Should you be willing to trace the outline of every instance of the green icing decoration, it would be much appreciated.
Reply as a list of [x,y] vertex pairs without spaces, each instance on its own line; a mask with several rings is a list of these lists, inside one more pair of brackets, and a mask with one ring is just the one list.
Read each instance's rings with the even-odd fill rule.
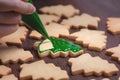
[[[47,38],[51,41],[54,48],[50,49],[47,49],[50,50],[54,53],[58,52],[59,51],[67,52],[68,51],[77,52],[83,49],[80,47],[80,46],[73,43],[69,41],[67,41],[63,39],[56,39],[51,37]],[[38,46],[38,52],[40,53],[42,53],[46,51],[48,50],[43,50],[41,52],[40,47],[40,46],[44,40],[46,40],[45,38],[42,42],[41,40],[41,44],[40,42]]]

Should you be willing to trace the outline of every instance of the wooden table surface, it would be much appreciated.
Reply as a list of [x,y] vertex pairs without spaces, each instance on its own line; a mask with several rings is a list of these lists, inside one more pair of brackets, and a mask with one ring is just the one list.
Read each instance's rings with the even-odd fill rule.
[[[106,18],[109,17],[120,17],[120,0],[33,0],[35,5],[37,8],[37,9],[44,6],[48,5],[63,4],[71,4],[77,8],[80,9],[81,14],[82,13],[86,13],[90,14],[94,16],[97,16],[101,18],[101,21],[100,21],[98,30],[103,30],[105,31],[108,38],[107,39],[107,45],[106,49],[111,47],[118,46],[116,45],[120,44],[120,35],[113,35],[107,32],[106,27]],[[83,76],[83,74],[78,75],[74,76],[72,76],[70,71],[70,67],[67,62],[70,57],[64,58],[59,57],[54,59],[48,56],[49,57],[41,58],[46,61],[45,62],[49,63],[53,63],[57,66],[61,67],[62,69],[67,71],[70,78],[70,80],[88,80],[93,79],[100,80],[105,77],[103,76],[98,77],[94,76],[91,76],[87,77]],[[85,48],[82,48],[86,51],[84,52],[89,52],[90,54],[90,55],[94,56],[98,56],[112,63],[114,63],[120,70],[120,65],[117,61],[111,60],[111,57],[106,55],[105,54],[105,50],[104,50],[101,52],[99,52],[91,51]],[[34,56],[35,57],[34,61],[42,59],[38,57],[37,53],[32,47],[33,43],[37,40],[31,39],[27,36],[27,41],[24,42],[23,44],[24,44],[23,48],[26,50],[30,50]],[[6,66],[10,66],[12,69],[14,74],[18,77],[19,77],[19,73],[20,71],[19,69],[20,63],[18,64],[9,64]],[[120,77],[120,71],[118,74],[108,78],[110,78],[110,80],[118,80],[118,77]],[[31,63],[30,61],[29,63]]]

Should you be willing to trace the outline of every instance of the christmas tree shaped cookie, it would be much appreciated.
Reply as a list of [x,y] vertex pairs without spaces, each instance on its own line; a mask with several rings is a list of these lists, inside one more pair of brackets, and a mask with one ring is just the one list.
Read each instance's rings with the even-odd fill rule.
[[58,16],[45,14],[39,14],[40,19],[41,19],[43,24],[46,25],[50,23],[59,21],[60,17]]
[[119,79],[117,80],[120,80],[120,76]]
[[23,26],[22,26],[20,27],[19,27],[17,31],[11,34],[4,37],[0,38],[0,43],[6,43],[18,45],[22,46],[22,41],[25,41],[26,40],[26,36],[28,32],[28,29]]
[[120,62],[120,43],[118,46],[111,48],[107,49],[106,51],[107,53],[106,54],[111,56],[113,60],[118,60],[116,61]]
[[95,17],[85,13],[81,14],[83,15],[77,15],[73,17],[66,19],[65,19],[60,23],[63,24],[68,25],[75,28],[88,28],[88,27],[96,29],[98,28],[98,23],[100,20],[100,18],[99,17]]
[[113,64],[108,62],[109,61],[104,60],[99,57],[94,57],[90,56],[87,52],[86,54],[84,54],[76,58],[70,58],[68,62],[69,62],[69,65],[71,65],[71,71],[73,75],[75,75],[79,74],[84,73],[85,76],[95,75],[98,76],[104,75],[107,76],[111,76],[115,74],[117,74],[118,70],[119,71],[117,67]]
[[[111,80],[108,78],[102,78],[104,79],[99,79],[102,80]],[[97,79],[89,79],[92,80],[99,80]]]
[[59,56],[66,57],[70,55],[71,56],[77,56],[83,53],[83,51],[81,47],[80,46],[73,43],[69,41],[67,41],[63,39],[56,39],[51,37],[48,39],[46,39],[40,42],[36,42],[34,45],[34,47],[37,51],[38,49],[38,53],[40,57],[44,57],[50,55],[53,57],[58,57]]
[[44,36],[35,30],[32,30],[29,36],[31,38],[40,40],[40,39]]
[[116,18],[110,17],[112,18],[107,18],[107,30],[113,34],[120,34],[120,18]]
[[62,16],[69,18],[70,17],[74,15],[79,13],[79,10],[74,8],[72,5],[63,5],[59,4],[61,5],[48,6],[41,8],[38,10],[44,13],[53,14],[61,17]]
[[[68,37],[69,35],[69,31],[70,27],[65,25],[63,25],[56,23],[52,23],[50,24],[45,26],[45,28],[47,31],[49,35],[49,36],[53,37],[58,38],[61,36],[64,37]],[[33,30],[30,35],[31,38],[39,39],[43,37],[41,34]]]
[[58,67],[57,67],[51,63],[46,63],[43,61],[37,61],[35,62],[34,62],[30,64],[25,64],[21,65],[20,80],[26,80],[30,79],[35,80],[42,80],[40,79],[47,80],[52,80],[50,79],[55,80],[68,80],[69,78],[67,72],[64,70],[62,70]]
[[12,74],[4,76],[1,78],[0,79],[1,80],[18,80],[18,78],[17,78]]
[[0,77],[3,76],[7,75],[12,72],[10,68],[3,65],[0,65]]
[[24,49],[15,47],[15,46],[11,47],[0,47],[0,61],[4,64],[12,63],[23,62],[21,63],[27,62],[33,60],[33,56],[30,51],[25,51]]
[[74,39],[77,44],[80,44],[84,46],[84,47],[88,47],[88,49],[92,50],[99,51],[103,50],[106,46],[106,42],[107,36],[106,36],[104,31],[91,30],[85,29],[81,29],[80,31],[72,33],[73,34],[70,34],[69,38]]
[[56,23],[52,23],[47,26],[45,26],[46,29],[49,35],[49,36],[57,38],[61,37],[59,36],[68,37],[69,35],[69,31],[70,27],[68,26],[63,25]]

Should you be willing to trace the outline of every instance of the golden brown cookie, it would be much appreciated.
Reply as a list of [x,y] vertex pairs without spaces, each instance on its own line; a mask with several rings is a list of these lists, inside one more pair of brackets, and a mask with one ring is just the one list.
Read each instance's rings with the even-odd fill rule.
[[119,79],[117,80],[120,80],[120,76]]
[[46,26],[45,27],[49,35],[49,36],[57,38],[61,37],[59,36],[68,37],[69,35],[69,31],[70,27],[65,25],[63,25],[56,23],[52,23]]
[[43,24],[46,25],[50,23],[59,21],[60,19],[60,17],[58,16],[45,14],[39,14],[40,19],[41,19]]
[[111,80],[108,78],[104,78],[101,80]]
[[79,74],[84,73],[85,76],[95,75],[98,76],[104,75],[105,76],[111,76],[115,74],[117,74],[117,73],[119,70],[114,64],[110,63],[106,60],[102,59],[99,57],[94,57],[90,56],[87,52],[86,54],[84,54],[76,58],[70,58],[68,62],[69,62],[69,65],[71,65],[71,71],[73,75],[75,75]]
[[10,70],[12,69],[3,65],[0,65],[0,77],[3,76],[7,75],[13,71]]
[[116,61],[120,62],[120,43],[118,46],[110,48],[106,50],[106,54],[111,56],[113,60],[118,60]]
[[32,30],[29,36],[31,38],[40,40],[40,39],[44,36],[35,30]]
[[18,80],[18,78],[17,78],[12,74],[4,76],[1,78],[0,79],[1,80]]
[[3,64],[12,63],[23,62],[21,63],[26,62],[33,60],[33,56],[30,51],[25,51],[24,49],[20,48],[18,48],[14,46],[15,47],[1,47],[0,50],[0,60]]
[[92,16],[88,14],[84,13],[81,15],[77,15],[73,17],[66,19],[64,19],[61,23],[61,24],[68,25],[74,28],[89,28],[87,27],[97,29],[98,27],[98,23],[100,20],[100,18],[98,17]]
[[41,8],[38,10],[44,13],[53,14],[61,17],[62,16],[69,18],[70,17],[76,14],[79,14],[79,10],[74,8],[72,5],[63,5],[59,4],[59,5],[50,6],[46,6],[42,8]]
[[104,31],[91,30],[85,29],[81,29],[80,31],[72,33],[73,34],[70,34],[69,38],[72,39],[74,39],[77,44],[79,44],[84,45],[82,46],[89,48],[87,49],[98,51],[102,51],[106,46],[106,44],[107,36],[106,36]]
[[7,47],[8,47],[7,44],[3,43],[0,43],[0,48]]
[[107,30],[113,34],[120,34],[120,18],[110,17],[111,18],[107,18],[107,23],[106,21],[107,25]]
[[79,14],[80,11],[77,9],[76,9],[71,5],[63,5],[59,4],[61,5],[48,6],[41,8],[38,10],[44,13],[53,14],[61,17],[62,16],[69,18],[70,17],[76,14]]
[[17,31],[11,34],[4,37],[0,38],[0,43],[7,43],[11,44],[18,45],[22,46],[22,41],[25,41],[26,40],[26,36],[28,32],[28,29],[23,26],[21,27],[19,27]]
[[[104,79],[99,79],[102,80],[111,80],[108,78],[102,78]],[[89,79],[92,80],[99,80],[97,79]]]
[[[40,50],[43,51],[45,52],[40,52],[38,50],[39,57],[45,57],[49,55],[54,58],[57,57],[61,56],[62,57],[72,56],[71,57],[77,56],[83,53],[83,50],[77,51],[79,52],[66,51],[67,52],[61,51],[55,52],[55,53],[50,50],[51,49],[53,48],[53,45],[50,40],[46,39],[45,42],[44,40],[40,46]],[[37,50],[38,48],[38,44],[41,42],[37,42],[35,43],[34,44],[34,49]],[[63,45],[62,43],[61,45]],[[44,50],[45,50],[46,51],[44,51]]]
[[[61,36],[64,37],[68,37],[70,33],[69,32],[70,27],[65,25],[63,25],[56,23],[52,23],[50,24],[45,26],[45,27],[47,31],[49,36],[53,37],[58,38]],[[31,38],[40,39],[43,37],[41,34],[36,31],[33,30],[30,34],[30,36]]]
[[56,80],[68,80],[69,78],[67,72],[65,70],[61,70],[60,68],[55,66],[54,64],[50,63],[46,63],[42,60],[43,61],[37,61],[30,64],[25,64],[21,65],[20,80],[26,80],[30,79],[35,80],[42,80],[40,79],[45,80],[51,80],[49,79]]

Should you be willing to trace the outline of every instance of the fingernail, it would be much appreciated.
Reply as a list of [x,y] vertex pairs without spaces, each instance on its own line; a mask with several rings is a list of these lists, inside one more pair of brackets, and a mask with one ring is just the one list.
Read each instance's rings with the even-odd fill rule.
[[36,10],[37,9],[33,6],[31,6],[31,13],[35,12]]
[[36,8],[32,5],[29,6],[28,14],[31,14],[36,11]]

